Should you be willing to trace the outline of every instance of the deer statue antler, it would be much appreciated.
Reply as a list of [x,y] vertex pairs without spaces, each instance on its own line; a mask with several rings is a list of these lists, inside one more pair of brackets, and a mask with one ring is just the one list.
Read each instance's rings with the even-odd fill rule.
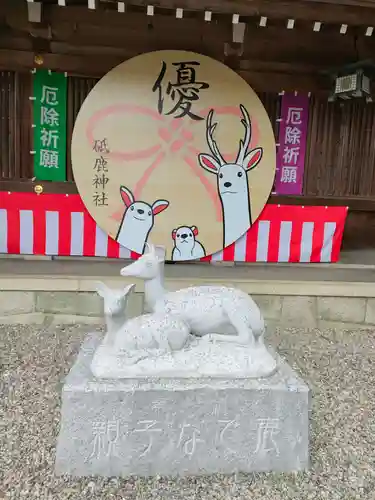
[[245,128],[245,136],[243,140],[240,140],[240,145],[239,152],[237,158],[235,162],[237,164],[242,165],[246,155],[251,138],[251,123],[249,115],[246,109],[242,104],[240,107],[243,117],[241,121]]
[[147,253],[150,254],[155,255],[156,252],[155,247],[153,244],[146,242]]
[[218,147],[216,142],[213,137],[213,134],[217,125],[217,123],[212,124],[213,110],[211,109],[209,113],[207,118],[206,133],[207,143],[209,147],[211,152],[215,158],[220,164],[220,165],[224,165],[226,163],[221,154]]

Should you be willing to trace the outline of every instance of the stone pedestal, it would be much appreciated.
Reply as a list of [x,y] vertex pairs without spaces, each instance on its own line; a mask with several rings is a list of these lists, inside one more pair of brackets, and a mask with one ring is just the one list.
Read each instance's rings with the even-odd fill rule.
[[104,380],[95,379],[91,373],[90,366],[94,351],[101,341],[99,334],[90,334],[86,339],[77,359],[66,380],[62,395],[61,425],[56,454],[56,474],[66,473],[76,476],[96,475],[109,476],[192,475],[196,474],[271,471],[289,472],[305,469],[309,462],[309,389],[296,375],[289,366],[278,358],[279,370],[267,379],[146,379]]

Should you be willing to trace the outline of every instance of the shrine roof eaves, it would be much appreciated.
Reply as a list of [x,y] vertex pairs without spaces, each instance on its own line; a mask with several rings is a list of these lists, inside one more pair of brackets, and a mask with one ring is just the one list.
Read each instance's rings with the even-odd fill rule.
[[113,7],[120,4],[125,8],[129,6],[142,7],[146,9],[150,6],[156,9],[160,9],[209,12],[213,14],[223,14],[236,15],[245,17],[262,16],[272,19],[291,19],[334,24],[345,24],[353,26],[375,26],[375,0],[203,0],[81,0],[24,0],[28,2],[39,2],[43,4],[56,4],[68,6],[84,6]]

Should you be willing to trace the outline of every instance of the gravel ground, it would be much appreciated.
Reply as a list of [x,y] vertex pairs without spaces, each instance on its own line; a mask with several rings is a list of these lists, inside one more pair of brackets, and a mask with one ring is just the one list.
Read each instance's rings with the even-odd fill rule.
[[234,476],[213,476],[171,479],[165,478],[123,480],[90,478],[78,480],[53,476],[53,468],[56,438],[58,431],[61,382],[71,366],[88,327],[64,327],[40,330],[30,326],[0,326],[0,362],[1,366],[0,405],[0,500],[8,499],[75,500],[85,499],[190,500],[252,500],[325,499],[334,500],[375,499],[375,351],[374,332],[358,331],[311,331],[299,328],[273,332],[270,341],[312,388],[313,404],[311,424],[311,470],[297,474],[241,474]]

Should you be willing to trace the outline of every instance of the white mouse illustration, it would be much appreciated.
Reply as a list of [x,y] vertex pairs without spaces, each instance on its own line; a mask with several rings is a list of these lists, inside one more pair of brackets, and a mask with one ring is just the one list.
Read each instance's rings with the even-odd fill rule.
[[174,241],[174,247],[172,251],[172,261],[197,259],[200,258],[205,257],[206,253],[203,245],[195,238],[198,234],[198,228],[195,226],[181,226],[172,231],[172,237]]
[[145,245],[149,234],[154,225],[154,217],[169,207],[169,202],[166,200],[157,200],[151,205],[142,201],[135,201],[133,194],[127,187],[121,185],[120,190],[121,196],[126,208],[115,240],[121,245],[139,254],[143,254]]

